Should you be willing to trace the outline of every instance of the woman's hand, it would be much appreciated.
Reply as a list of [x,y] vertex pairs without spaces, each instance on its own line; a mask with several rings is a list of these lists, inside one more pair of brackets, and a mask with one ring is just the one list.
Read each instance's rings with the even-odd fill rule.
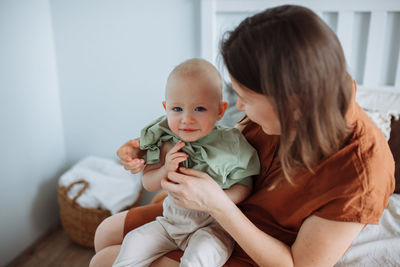
[[131,171],[132,175],[140,172],[144,167],[145,163],[144,159],[142,159],[142,155],[143,156],[145,151],[140,150],[139,139],[140,138],[136,138],[138,139],[130,140],[118,149],[117,154],[120,159],[120,164],[124,166],[125,169]]
[[176,172],[169,172],[168,177],[161,180],[161,184],[162,188],[168,191],[174,199],[175,203],[180,206],[190,209],[197,210],[209,213],[213,216],[213,212],[217,211],[226,207],[226,203],[231,201],[229,198],[216,182],[206,173],[191,169],[180,167],[179,169],[180,173]]

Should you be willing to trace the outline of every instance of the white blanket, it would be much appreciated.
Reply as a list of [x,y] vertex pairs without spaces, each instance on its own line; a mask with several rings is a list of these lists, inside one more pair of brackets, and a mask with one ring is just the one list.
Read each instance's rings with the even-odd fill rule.
[[[84,180],[88,182],[89,186],[83,194],[77,199],[77,203],[84,208],[104,209],[109,211],[114,214],[131,205],[138,199],[142,188],[141,181],[141,174],[134,175],[127,171],[119,164],[113,160],[91,156],[81,160],[77,163],[69,170],[60,177],[59,182],[61,186],[65,187],[78,180]],[[82,184],[75,184],[68,193],[68,197],[73,199],[82,187]]]
[[343,257],[334,267],[357,267],[361,266],[370,267],[380,266],[391,267],[400,266],[400,194],[394,194],[390,197],[388,207],[384,212],[380,220],[379,225],[367,225],[354,241],[353,244]]

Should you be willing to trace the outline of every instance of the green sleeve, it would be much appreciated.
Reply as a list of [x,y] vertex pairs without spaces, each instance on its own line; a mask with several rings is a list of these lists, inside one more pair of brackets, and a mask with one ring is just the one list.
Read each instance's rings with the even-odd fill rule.
[[140,137],[140,150],[147,150],[146,154],[144,158],[147,164],[154,164],[160,162],[160,150],[162,143],[161,138],[164,132],[159,124],[166,120],[166,116],[162,116],[151,123],[142,129]]

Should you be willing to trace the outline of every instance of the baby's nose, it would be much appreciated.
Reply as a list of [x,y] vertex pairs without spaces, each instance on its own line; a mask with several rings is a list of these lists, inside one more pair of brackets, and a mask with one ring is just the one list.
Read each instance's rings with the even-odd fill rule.
[[194,118],[192,114],[190,112],[186,112],[183,117],[182,120],[183,123],[188,124],[189,124],[194,122]]

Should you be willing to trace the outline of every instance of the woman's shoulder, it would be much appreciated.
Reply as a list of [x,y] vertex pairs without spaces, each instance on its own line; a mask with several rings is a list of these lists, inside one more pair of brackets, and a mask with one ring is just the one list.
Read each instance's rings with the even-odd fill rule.
[[386,170],[390,173],[394,173],[394,160],[389,146],[383,134],[375,124],[362,109],[361,107],[357,105],[352,125],[353,129],[347,144],[341,149],[351,151],[354,153],[354,157],[359,163],[362,172],[367,172],[367,174],[374,174]]
[[329,219],[355,221],[365,223],[377,223],[380,216],[387,203],[389,197],[394,190],[394,161],[389,147],[383,135],[380,131],[368,117],[360,108],[356,113],[352,124],[353,129],[345,145],[339,151],[323,162],[315,170],[321,184],[316,187],[326,186],[326,195],[329,200],[325,208],[321,208],[316,214]]
[[354,178],[356,181],[362,179],[364,184],[367,182],[372,185],[378,181],[384,181],[390,183],[394,175],[394,159],[388,144],[384,136],[380,130],[361,108],[357,104],[351,123],[352,130],[342,148],[329,158],[322,163],[320,167],[330,170],[335,170],[335,173],[341,173],[354,172],[356,176]]

